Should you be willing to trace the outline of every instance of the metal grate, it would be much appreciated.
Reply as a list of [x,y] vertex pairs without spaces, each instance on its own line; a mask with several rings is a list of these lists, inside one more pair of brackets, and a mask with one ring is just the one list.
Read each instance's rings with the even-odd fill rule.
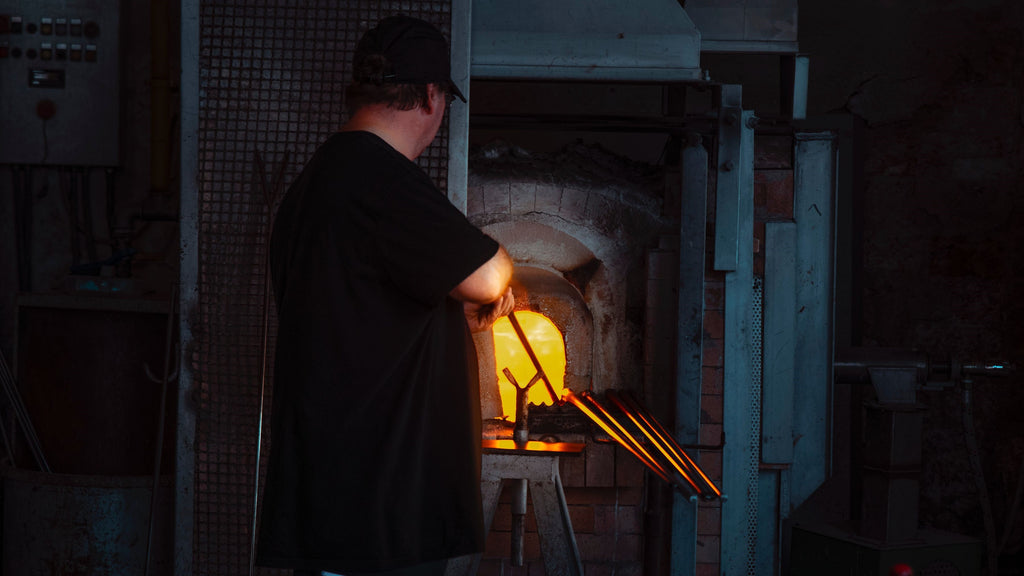
[[[198,140],[199,176],[199,255],[198,308],[192,320],[193,339],[188,345],[199,392],[195,443],[196,475],[193,573],[207,575],[248,573],[261,367],[266,355],[268,376],[273,347],[274,317],[269,318],[270,345],[263,347],[266,237],[274,206],[267,206],[263,187],[279,169],[282,175],[278,194],[293,180],[318,144],[344,123],[344,88],[355,43],[367,28],[384,16],[401,13],[423,18],[447,32],[450,28],[450,1],[321,0],[224,0],[200,2],[200,106]],[[447,190],[447,121],[432,146],[420,157],[420,163],[443,191]]]
[[762,278],[755,276],[752,295],[752,322],[751,345],[752,357],[751,370],[750,409],[751,420],[750,431],[750,458],[747,501],[745,505],[748,518],[747,553],[747,575],[758,576],[757,555],[757,535],[759,500],[761,428],[761,412],[763,363],[763,298],[764,286]]

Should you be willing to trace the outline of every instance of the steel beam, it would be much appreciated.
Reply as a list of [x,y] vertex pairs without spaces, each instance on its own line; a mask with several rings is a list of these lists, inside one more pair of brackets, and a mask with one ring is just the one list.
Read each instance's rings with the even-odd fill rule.
[[[740,197],[745,193],[742,189],[742,162],[740,144],[743,129],[741,104],[742,94],[741,85],[724,85],[719,88],[719,130],[717,163],[714,261],[714,269],[721,271],[736,271],[739,264],[740,253],[750,249],[751,243],[742,244],[740,239],[741,211],[745,210]],[[753,162],[752,154],[748,161]]]
[[804,119],[806,115],[809,65],[809,58],[805,56],[793,55],[785,55],[780,58],[780,64],[781,116],[793,119]]
[[[699,443],[703,355],[704,276],[706,243],[708,155],[698,134],[690,134],[681,154],[682,183],[681,200],[677,343],[677,357],[675,431],[676,440],[683,445]],[[693,501],[674,491],[672,522],[671,573],[675,576],[692,575],[695,570],[697,509]]]
[[790,497],[794,508],[800,506],[828,477],[831,467],[830,460],[833,339],[833,278],[835,166],[834,134],[830,132],[797,133],[794,151],[794,217],[796,221],[796,295],[795,350],[799,351],[800,359],[794,370],[793,469]]
[[175,484],[175,517],[173,573],[177,576],[192,575],[193,559],[195,459],[194,445],[196,425],[196,408],[193,396],[194,376],[192,369],[192,320],[198,316],[192,313],[199,305],[199,258],[198,129],[200,88],[199,71],[199,24],[200,0],[181,0],[180,147],[180,189],[179,333],[180,342],[178,364],[180,368],[178,383]]
[[768,469],[760,471],[758,492],[759,496],[758,521],[756,529],[757,542],[755,558],[756,566],[755,574],[759,576],[771,576],[780,573],[780,548],[779,479],[781,471]]
[[451,104],[448,111],[449,130],[448,137],[447,195],[451,203],[463,213],[467,211],[468,193],[468,157],[470,98],[470,57],[472,0],[451,0],[451,77],[467,99],[466,104],[456,98]]
[[[753,380],[753,207],[754,117],[751,111],[742,111],[737,114],[735,123],[723,131],[724,145],[732,156],[718,159],[720,164],[731,159],[734,163],[733,168],[725,172],[734,182],[725,189],[731,195],[732,207],[723,215],[729,220],[723,223],[721,212],[716,215],[716,228],[732,226],[732,233],[725,238],[735,246],[735,261],[731,271],[725,274],[723,431],[726,441],[723,452],[723,494],[730,496],[722,505],[721,574],[746,574],[752,560],[751,539],[756,538],[759,432],[751,429],[759,406],[753,406],[751,399],[755,392]],[[719,203],[722,198],[720,184]]]
[[617,81],[700,81],[700,33],[679,4],[672,0],[645,0],[625,3],[618,0],[562,0],[558,2],[543,0],[479,0],[473,10],[472,67],[474,76],[488,78]]
[[791,464],[793,457],[793,382],[796,358],[795,339],[796,307],[796,224],[791,222],[768,222],[766,226],[765,256],[764,333],[762,400],[762,416],[761,461],[771,464]]

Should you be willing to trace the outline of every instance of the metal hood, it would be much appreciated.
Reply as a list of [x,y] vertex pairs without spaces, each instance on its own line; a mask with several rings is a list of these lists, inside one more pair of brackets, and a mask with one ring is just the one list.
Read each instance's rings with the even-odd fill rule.
[[472,0],[472,17],[470,60],[472,76],[478,78],[643,81],[679,81],[700,80],[700,33],[677,0]]

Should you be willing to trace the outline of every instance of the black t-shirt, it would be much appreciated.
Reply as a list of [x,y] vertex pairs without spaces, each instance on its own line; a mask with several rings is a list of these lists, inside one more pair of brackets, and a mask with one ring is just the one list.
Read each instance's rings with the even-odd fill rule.
[[270,458],[262,508],[259,559],[261,565],[335,571],[372,572],[481,551],[483,544],[479,475],[481,436],[476,356],[461,306],[448,292],[496,253],[499,245],[472,225],[438,190],[421,169],[376,136],[365,131],[334,134],[316,152],[283,201],[276,218],[270,252],[279,326],[275,364]]

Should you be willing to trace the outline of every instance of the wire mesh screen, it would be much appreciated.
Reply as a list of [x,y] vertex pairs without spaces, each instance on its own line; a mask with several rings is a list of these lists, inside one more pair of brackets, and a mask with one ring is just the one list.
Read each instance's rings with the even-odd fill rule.
[[[264,397],[269,408],[275,324],[272,301],[267,299],[265,258],[272,215],[280,197],[318,145],[344,123],[344,89],[355,44],[364,31],[384,16],[401,13],[423,18],[447,33],[450,29],[450,1],[209,0],[200,3],[199,231],[198,315],[192,321],[191,362],[198,388],[195,446],[196,476],[193,574],[237,576],[248,573],[251,540],[261,396],[261,374],[268,374]],[[442,190],[446,190],[448,135],[447,124],[418,161]]]

